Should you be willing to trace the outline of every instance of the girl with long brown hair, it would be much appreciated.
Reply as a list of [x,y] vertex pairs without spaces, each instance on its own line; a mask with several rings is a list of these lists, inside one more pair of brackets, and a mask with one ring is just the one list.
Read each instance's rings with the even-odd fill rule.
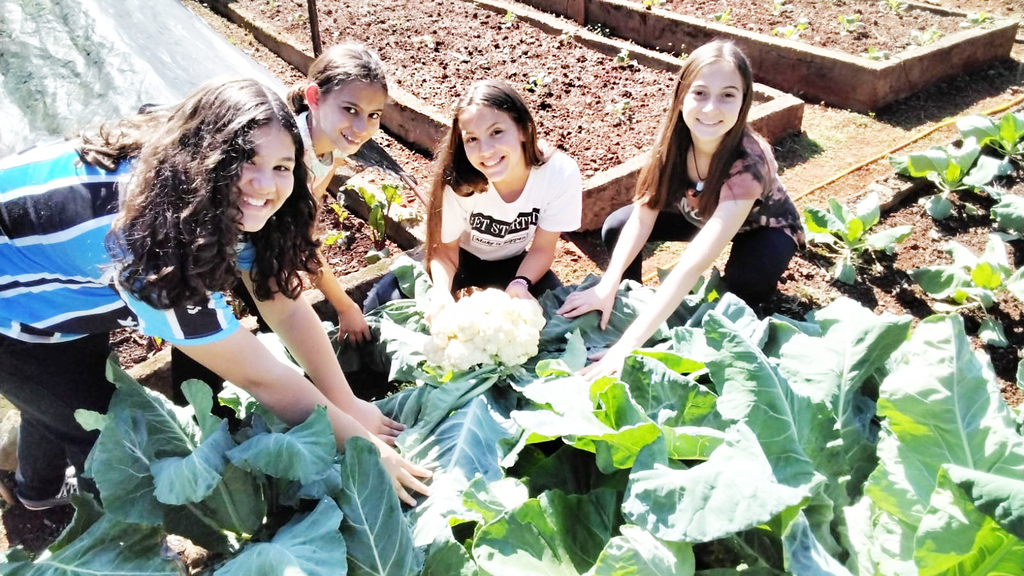
[[[83,430],[73,417],[77,408],[105,412],[114,388],[104,375],[111,329],[130,326],[171,343],[220,376],[244,388],[275,414],[292,424],[303,421],[318,404],[326,407],[340,449],[353,435],[366,437],[376,444],[400,498],[413,504],[405,488],[428,492],[418,478],[430,473],[404,460],[390,446],[401,427],[352,393],[316,314],[301,295],[300,272],[317,273],[317,243],[309,236],[317,213],[302,160],[304,147],[293,115],[279,96],[252,79],[206,83],[178,105],[148,110],[76,140],[34,149],[0,161],[0,392],[20,409],[22,416],[17,495],[28,508],[41,509],[65,503],[75,478],[64,477],[69,464],[79,473],[97,434]],[[240,274],[262,313],[308,375],[309,380],[274,358],[251,332],[241,328],[220,293],[231,288]]]
[[611,214],[604,223],[603,238],[613,255],[605,274],[595,287],[569,295],[558,313],[572,318],[595,310],[601,312],[600,327],[606,328],[621,279],[640,280],[641,250],[649,240],[687,240],[688,246],[652,301],[608,351],[591,358],[601,360],[581,372],[591,378],[619,371],[626,356],[644,344],[662,322],[666,321],[706,270],[731,242],[732,247],[723,279],[728,289],[756,307],[771,294],[794,253],[804,242],[800,215],[778,178],[778,168],[769,145],[747,126],[747,117],[754,94],[750,65],[740,50],[732,43],[717,41],[698,48],[684,61],[669,110],[649,160],[639,175],[634,202]]
[[[438,165],[429,194],[426,246],[427,268],[435,287],[433,313],[454,300],[452,294],[463,287],[501,288],[514,297],[531,298],[562,284],[551,269],[559,234],[579,228],[582,210],[582,181],[576,162],[560,151],[543,151],[532,115],[522,97],[503,81],[489,80],[474,83],[457,102],[445,145],[438,154]],[[382,280],[367,299],[364,310],[401,296],[393,276]]]

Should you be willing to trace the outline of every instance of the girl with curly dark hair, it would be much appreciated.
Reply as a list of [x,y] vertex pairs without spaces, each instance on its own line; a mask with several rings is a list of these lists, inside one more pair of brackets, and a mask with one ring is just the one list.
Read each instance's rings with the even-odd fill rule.
[[[353,396],[315,312],[301,296],[300,272],[317,273],[317,243],[309,236],[317,213],[302,160],[304,148],[293,116],[281,98],[252,79],[209,82],[177,105],[149,110],[71,142],[41,147],[0,161],[0,392],[22,411],[18,496],[27,507],[41,509],[63,503],[75,479],[64,477],[69,463],[79,473],[97,434],[84,431],[73,418],[76,408],[105,412],[114,388],[104,377],[109,331],[126,325],[168,341],[227,380],[241,386],[286,422],[299,423],[318,405],[326,405],[340,449],[351,436],[365,436],[377,445],[400,498],[413,503],[405,488],[428,491],[418,479],[430,473],[404,460],[390,447],[402,426],[383,416],[376,407]],[[240,328],[220,292],[231,288],[239,273],[263,315],[309,376],[308,380],[275,359],[251,333]]]

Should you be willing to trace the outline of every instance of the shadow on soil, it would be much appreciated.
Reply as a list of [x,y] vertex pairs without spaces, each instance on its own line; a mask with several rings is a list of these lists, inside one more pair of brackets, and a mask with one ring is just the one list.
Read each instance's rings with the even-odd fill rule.
[[997,96],[1013,88],[1019,90],[1024,83],[1024,62],[1012,59],[1007,59],[975,71],[942,82],[877,111],[875,117],[878,121],[906,130],[913,130],[925,124],[943,120],[949,117],[958,115],[979,101]]
[[819,143],[812,139],[804,132],[779,139],[773,143],[774,153],[780,169],[780,173],[789,168],[802,164],[823,153],[824,149]]

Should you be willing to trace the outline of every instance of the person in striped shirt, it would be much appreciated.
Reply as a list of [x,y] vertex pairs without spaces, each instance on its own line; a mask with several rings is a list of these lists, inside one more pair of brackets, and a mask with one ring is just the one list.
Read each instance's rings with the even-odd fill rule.
[[[80,408],[105,412],[114,388],[104,377],[110,330],[126,326],[168,341],[222,377],[242,387],[290,424],[303,421],[317,405],[326,406],[340,449],[351,436],[364,436],[376,444],[399,497],[413,503],[406,489],[429,492],[419,479],[430,473],[404,460],[390,447],[403,426],[383,416],[374,405],[354,397],[316,314],[302,297],[300,272],[318,272],[317,243],[310,235],[318,209],[308,187],[303,145],[294,117],[280,97],[254,80],[240,79],[209,82],[177,105],[153,109],[85,134],[78,140],[37,147],[0,161],[0,392],[22,411],[17,495],[28,508],[43,509],[63,502],[75,479],[64,477],[69,463],[79,474],[96,436],[77,425],[73,412]],[[302,366],[309,380],[276,360],[250,332],[241,329],[220,293],[231,288],[240,273],[262,314]]]

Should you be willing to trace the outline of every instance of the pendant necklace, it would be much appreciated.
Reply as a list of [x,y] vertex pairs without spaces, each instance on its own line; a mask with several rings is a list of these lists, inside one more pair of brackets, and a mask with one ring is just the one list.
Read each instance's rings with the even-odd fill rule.
[[694,197],[698,196],[704,189],[704,177],[700,175],[698,166],[694,150],[694,149],[691,145],[690,151],[693,159],[693,163],[694,169],[698,177],[697,181],[695,183],[695,190]]

